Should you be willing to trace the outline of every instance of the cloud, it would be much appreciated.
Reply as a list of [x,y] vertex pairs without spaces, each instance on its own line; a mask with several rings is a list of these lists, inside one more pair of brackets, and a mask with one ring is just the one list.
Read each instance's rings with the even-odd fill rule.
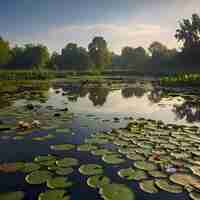
[[87,47],[88,43],[92,40],[93,37],[98,36],[102,36],[106,39],[111,50],[119,53],[122,47],[127,46],[131,46],[135,47],[139,46],[143,46],[147,48],[150,44],[150,43],[154,41],[158,41],[162,42],[170,47],[175,47],[177,42],[173,39],[173,35],[171,30],[166,28],[159,25],[147,24],[140,24],[128,23],[126,24],[103,24],[81,25],[75,25],[59,27],[55,27],[48,30],[48,33],[44,40],[47,43],[49,43],[50,47],[55,49],[62,48],[66,43],[71,42],[76,42],[82,46]]

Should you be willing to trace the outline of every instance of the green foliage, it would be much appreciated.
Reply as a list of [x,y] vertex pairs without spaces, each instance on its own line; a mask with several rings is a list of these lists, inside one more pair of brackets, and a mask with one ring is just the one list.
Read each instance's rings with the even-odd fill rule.
[[4,39],[0,37],[0,67],[5,66],[10,60],[10,55],[11,57],[10,53],[10,49],[9,44],[8,42],[3,40]]
[[103,68],[111,63],[111,55],[107,47],[107,43],[104,39],[103,37],[95,37],[92,41],[88,46],[89,54],[91,59],[93,63],[94,68],[100,70],[100,72]]

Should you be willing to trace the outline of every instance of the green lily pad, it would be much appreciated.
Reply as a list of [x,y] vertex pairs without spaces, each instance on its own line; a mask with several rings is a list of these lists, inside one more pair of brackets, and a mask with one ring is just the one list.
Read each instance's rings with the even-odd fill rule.
[[23,168],[20,169],[20,171],[27,173],[29,173],[37,170],[40,169],[40,165],[39,165],[35,163],[25,163],[23,167]]
[[40,162],[49,161],[56,160],[56,157],[52,155],[49,155],[45,156],[38,156],[34,158],[35,163],[36,162]]
[[71,130],[68,128],[64,128],[62,129],[56,129],[56,133],[65,133],[63,134],[68,133],[66,134],[71,133]]
[[118,174],[121,178],[125,178],[127,180],[142,180],[147,178],[147,175],[145,171],[136,169],[136,170],[132,168],[129,168],[125,169],[121,169],[118,173]]
[[131,160],[138,161],[144,161],[145,159],[145,157],[139,154],[133,153],[129,154],[127,154],[126,157]]
[[113,183],[112,184],[108,184],[103,186],[100,190],[100,193],[103,199],[106,200],[134,200],[135,198],[135,196],[132,190],[125,185],[121,184],[117,184]]
[[168,175],[164,173],[164,172],[156,170],[152,170],[154,171],[148,171],[149,175],[150,175],[156,178],[166,178],[167,176]]
[[35,171],[30,174],[25,177],[26,181],[30,184],[40,184],[44,183],[48,180],[51,179],[52,175],[52,173],[48,171]]
[[125,161],[120,154],[107,154],[109,155],[105,155],[102,157],[103,161],[109,164],[120,164],[124,162],[125,162]]
[[107,184],[110,184],[111,181],[110,180],[108,177],[101,175],[97,175],[95,176],[90,177],[87,179],[87,183],[90,187],[95,188],[99,188]]
[[100,138],[87,138],[85,141],[86,144],[100,144],[98,145],[105,144],[106,144],[110,141],[108,139]]
[[52,179],[47,180],[47,184],[48,188],[53,189],[67,188],[72,186],[73,185],[72,182],[68,181],[68,179],[64,177],[53,177],[55,178],[50,178]]
[[16,192],[2,193],[0,193],[0,199],[3,200],[23,200],[25,195],[24,192],[20,191],[18,191]]
[[181,193],[183,190],[184,189],[180,186],[169,182],[168,180],[164,179],[159,179],[155,181],[156,186],[161,189],[168,192],[173,193]]
[[68,196],[65,190],[50,190],[43,193],[40,193],[38,200],[70,200],[70,196]]
[[65,168],[70,167],[71,167],[79,165],[79,161],[78,160],[74,158],[67,157],[61,160],[56,161],[57,166]]
[[153,180],[143,180],[143,181],[139,183],[139,185],[142,191],[143,190],[145,192],[153,194],[153,193],[157,193],[158,191],[158,189],[156,188]]
[[69,167],[67,168],[57,168],[55,172],[57,175],[68,175],[72,173],[73,173],[74,169],[73,171],[73,168]]
[[60,144],[56,145],[52,145],[49,147],[53,150],[58,151],[67,151],[71,150],[75,148],[75,145],[71,144]]
[[77,150],[80,151],[89,151],[96,150],[98,147],[92,144],[82,144],[78,146]]
[[200,166],[192,166],[191,169],[193,173],[194,174],[198,176],[200,176]]
[[188,174],[180,173],[176,173],[170,176],[170,180],[174,183],[184,186],[188,186],[190,185],[198,189],[200,189],[200,179],[198,177]]
[[96,175],[104,173],[103,172],[103,170],[102,166],[95,164],[85,164],[87,165],[83,165],[79,168],[79,172],[84,175]]
[[200,200],[200,193],[195,191],[193,191],[189,193],[190,198],[194,200]]
[[144,161],[136,161],[134,164],[134,165],[136,168],[148,171],[151,171],[157,169],[156,165],[150,162]]

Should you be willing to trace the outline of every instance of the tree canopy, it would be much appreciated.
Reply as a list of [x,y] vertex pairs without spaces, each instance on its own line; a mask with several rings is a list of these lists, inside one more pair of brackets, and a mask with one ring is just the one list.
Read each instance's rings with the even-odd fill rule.
[[0,38],[0,67],[5,65],[9,62],[11,54],[10,55],[10,51],[9,42],[5,41],[1,36]]

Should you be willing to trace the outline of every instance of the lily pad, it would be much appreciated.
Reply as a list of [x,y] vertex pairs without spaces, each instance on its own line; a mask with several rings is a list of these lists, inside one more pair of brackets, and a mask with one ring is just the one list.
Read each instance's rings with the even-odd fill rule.
[[89,151],[96,150],[98,147],[92,144],[82,144],[78,146],[77,150],[80,151]]
[[48,156],[38,156],[34,158],[34,161],[37,162],[42,162],[47,161],[56,160],[56,156],[50,155],[46,155]]
[[139,185],[142,191],[143,190],[145,192],[153,194],[153,193],[157,193],[158,191],[158,190],[155,185],[153,180],[145,180],[141,182],[140,181]]
[[2,193],[0,193],[0,199],[3,200],[23,200],[25,195],[24,192],[20,191],[18,191],[16,192]]
[[98,150],[94,150],[90,153],[92,153],[92,155],[99,156],[103,156],[108,154],[112,154],[113,152],[107,149],[96,149]]
[[125,169],[121,169],[118,173],[118,174],[121,178],[125,178],[127,180],[142,180],[147,178],[147,175],[145,171],[136,169],[136,170],[132,168],[129,168]]
[[109,164],[120,164],[124,162],[125,162],[125,161],[120,154],[107,154],[109,155],[105,155],[102,157],[103,161]]
[[148,171],[149,175],[150,175],[156,178],[166,178],[167,176],[168,175],[164,173],[164,172],[156,170],[152,170],[154,171]]
[[176,173],[170,176],[170,180],[174,183],[184,186],[188,186],[190,185],[198,189],[200,189],[200,179],[198,177],[188,174],[180,173]]
[[68,179],[64,177],[56,177],[52,178],[48,180],[47,181],[47,185],[50,189],[54,189],[67,188],[72,186],[73,185],[72,182],[68,181]]
[[75,145],[71,144],[60,144],[56,145],[52,145],[49,147],[53,150],[58,151],[67,151],[71,150],[75,148]]
[[181,193],[183,190],[184,189],[180,186],[169,182],[168,180],[164,179],[159,179],[155,181],[156,186],[161,189],[168,192],[173,193]]
[[95,188],[99,188],[107,184],[110,184],[111,181],[110,180],[108,177],[101,175],[97,175],[95,176],[90,177],[87,179],[87,183],[90,187]]
[[48,180],[51,179],[52,175],[52,173],[48,171],[35,171],[30,174],[25,177],[26,181],[30,184],[40,184],[44,183]]
[[23,167],[20,171],[27,173],[35,171],[39,169],[40,169],[40,165],[39,165],[35,163],[25,163]]
[[136,161],[134,164],[134,165],[136,168],[144,170],[149,171],[157,169],[156,165],[150,162],[144,161]]
[[193,191],[189,193],[190,198],[194,200],[200,200],[200,193],[195,191]]
[[191,167],[191,169],[193,173],[194,174],[198,176],[200,176],[200,166],[195,166]]
[[102,166],[95,164],[85,164],[87,165],[83,165],[79,168],[79,172],[84,175],[96,175],[104,173],[103,172],[103,170]]
[[117,184],[113,183],[112,184],[108,184],[103,186],[100,190],[100,193],[103,199],[106,200],[134,200],[135,198],[135,196],[132,190],[125,185],[121,184]]
[[78,160],[74,158],[67,157],[61,160],[56,161],[57,166],[65,168],[79,165],[79,161]]
[[38,200],[69,200],[70,198],[70,196],[68,196],[66,191],[64,190],[50,190],[43,193],[40,193]]
[[56,168],[58,169],[54,172],[58,175],[68,175],[72,173],[73,173],[74,169],[73,171],[73,168],[69,167],[67,168]]

